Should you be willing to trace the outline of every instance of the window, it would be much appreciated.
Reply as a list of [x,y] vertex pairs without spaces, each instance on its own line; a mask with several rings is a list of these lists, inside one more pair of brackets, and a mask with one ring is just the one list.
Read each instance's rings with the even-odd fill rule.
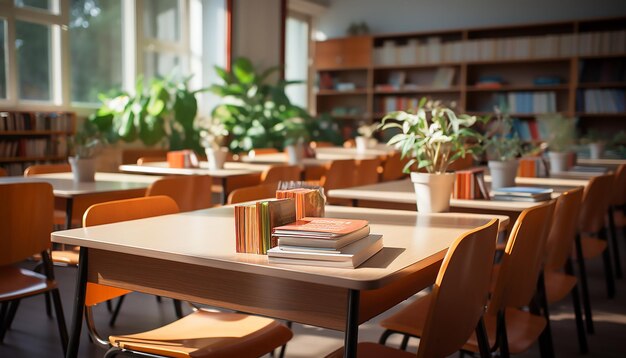
[[170,41],[175,42],[180,40],[180,9],[178,0],[143,0],[143,13],[144,35],[149,38],[156,39],[163,41]]
[[19,97],[26,100],[47,101],[52,100],[51,93],[51,26],[17,20],[15,25],[16,31],[16,37],[15,46],[18,66],[19,90]]
[[7,54],[6,45],[6,20],[0,19],[0,99],[7,99],[7,80],[6,76],[7,72],[7,62],[6,58]]
[[309,53],[310,23],[309,17],[292,13],[287,18],[286,28],[285,57],[285,79],[291,81],[301,81],[304,83],[291,85],[287,86],[286,91],[287,95],[293,104],[306,108],[308,107]]
[[58,7],[57,4],[57,0],[15,0],[14,2],[16,7],[24,7],[57,12]]
[[98,103],[98,93],[103,93],[115,88],[122,88],[122,6],[120,0],[71,0],[69,34],[71,58],[71,101],[82,103]]
[[164,77],[170,75],[181,75],[187,72],[188,67],[185,56],[188,50],[183,44],[181,20],[181,14],[183,11],[183,2],[176,0],[143,0],[143,35],[145,44],[144,51],[143,73],[145,78],[149,79],[153,77]]

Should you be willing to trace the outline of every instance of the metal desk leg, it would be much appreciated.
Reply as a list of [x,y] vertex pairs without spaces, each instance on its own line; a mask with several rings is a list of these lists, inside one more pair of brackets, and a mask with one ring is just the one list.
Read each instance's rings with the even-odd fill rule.
[[357,357],[358,332],[359,320],[359,311],[360,291],[356,290],[349,290],[347,318],[344,340],[344,358]]
[[74,310],[72,319],[70,336],[69,341],[69,346],[67,351],[66,358],[75,358],[77,357],[82,327],[86,291],[88,267],[88,249],[81,246],[80,251],[78,273],[76,284],[76,288],[74,304]]
[[221,180],[222,191],[221,196],[221,204],[224,205],[226,204],[227,200],[226,189],[227,179],[226,177],[222,177]]
[[66,205],[66,224],[65,222],[66,229],[71,229],[72,224],[73,206],[73,198],[71,197],[66,199]]

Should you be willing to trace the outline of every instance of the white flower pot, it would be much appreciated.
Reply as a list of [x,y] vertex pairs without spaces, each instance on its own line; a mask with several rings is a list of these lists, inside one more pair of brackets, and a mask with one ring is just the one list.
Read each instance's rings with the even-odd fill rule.
[[550,163],[550,171],[554,173],[563,172],[567,171],[569,169],[568,164],[569,157],[569,153],[565,152],[548,152],[548,155]]
[[96,162],[95,158],[87,158],[67,157],[71,167],[74,182],[95,182],[95,176]]
[[494,189],[505,187],[515,186],[515,178],[517,174],[518,164],[518,160],[512,159],[514,160],[502,161],[488,161],[488,166],[490,171],[491,179],[491,188]]
[[589,143],[590,154],[590,158],[593,159],[600,159],[604,151],[604,143],[600,142],[595,142],[593,143]]
[[358,136],[356,137],[355,138],[355,144],[357,152],[364,152],[368,149],[375,147],[378,141],[374,138],[370,138],[362,136]]
[[285,147],[285,151],[287,152],[288,158],[288,163],[291,165],[299,164],[302,160],[304,157],[304,148],[303,144],[299,143],[294,145],[289,145]]
[[207,157],[209,170],[223,169],[228,153],[228,148],[221,147],[217,149],[211,148],[206,148],[205,151]]
[[417,202],[417,210],[420,212],[444,212],[449,210],[450,200],[453,188],[455,177],[454,173],[433,174],[412,172],[411,177],[415,190]]

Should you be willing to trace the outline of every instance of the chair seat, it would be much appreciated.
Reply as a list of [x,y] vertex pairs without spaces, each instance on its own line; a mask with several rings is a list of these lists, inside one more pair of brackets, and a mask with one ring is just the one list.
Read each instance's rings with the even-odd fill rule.
[[544,278],[548,303],[552,303],[557,302],[562,300],[570,293],[577,283],[577,280],[575,276],[569,275],[564,273],[552,271],[544,271]]
[[381,326],[386,329],[410,334],[411,336],[421,337],[427,314],[431,300],[431,295],[429,294],[418,299],[393,315],[380,322]]
[[607,241],[591,237],[585,236],[583,235],[581,238],[581,244],[583,256],[586,259],[594,258],[600,256],[607,248]]
[[72,266],[77,266],[79,262],[79,252],[74,250],[55,250],[51,252],[51,258],[54,263],[60,263]]
[[[357,356],[360,358],[377,358],[381,357],[404,358],[415,358],[416,354],[396,349],[375,343],[371,342],[362,342],[358,343],[357,350]],[[326,356],[326,358],[342,358],[344,353],[344,347],[341,348],[333,352]]]
[[0,301],[7,301],[42,293],[50,290],[56,288],[56,282],[47,280],[46,276],[37,273],[30,270],[12,266],[0,267]]
[[[530,347],[538,338],[546,326],[546,321],[544,317],[534,315],[528,312],[512,308],[507,308],[505,316],[507,335],[510,353],[515,354],[527,351]],[[490,346],[493,347],[495,343],[496,335],[497,320],[495,315],[485,314],[484,320]],[[475,334],[474,333],[462,349],[474,352],[479,352]]]
[[109,340],[115,346],[119,348],[172,357],[259,357],[286,343],[292,337],[292,333],[287,327],[272,319],[233,313],[218,313],[199,310],[185,317],[165,326],[149,331],[131,335],[117,336],[110,336]]

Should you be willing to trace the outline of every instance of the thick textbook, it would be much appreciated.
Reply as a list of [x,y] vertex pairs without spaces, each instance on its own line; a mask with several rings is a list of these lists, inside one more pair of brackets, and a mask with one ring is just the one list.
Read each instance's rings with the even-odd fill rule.
[[370,235],[346,246],[335,252],[330,253],[320,252],[319,250],[303,251],[294,251],[282,250],[278,247],[273,248],[268,251],[268,259],[270,263],[274,263],[306,265],[351,268],[356,268],[383,248],[383,242],[382,235],[370,234]]
[[368,221],[364,220],[352,219],[323,218],[319,217],[306,217],[292,223],[274,228],[274,236],[291,236],[296,235],[305,236],[313,238],[334,238],[351,233],[368,225]]
[[339,249],[355,241],[363,238],[369,235],[370,231],[369,224],[360,229],[348,234],[329,239],[330,238],[315,238],[304,236],[300,234],[291,234],[280,236],[274,236],[278,241],[278,246],[304,247],[308,248]]

